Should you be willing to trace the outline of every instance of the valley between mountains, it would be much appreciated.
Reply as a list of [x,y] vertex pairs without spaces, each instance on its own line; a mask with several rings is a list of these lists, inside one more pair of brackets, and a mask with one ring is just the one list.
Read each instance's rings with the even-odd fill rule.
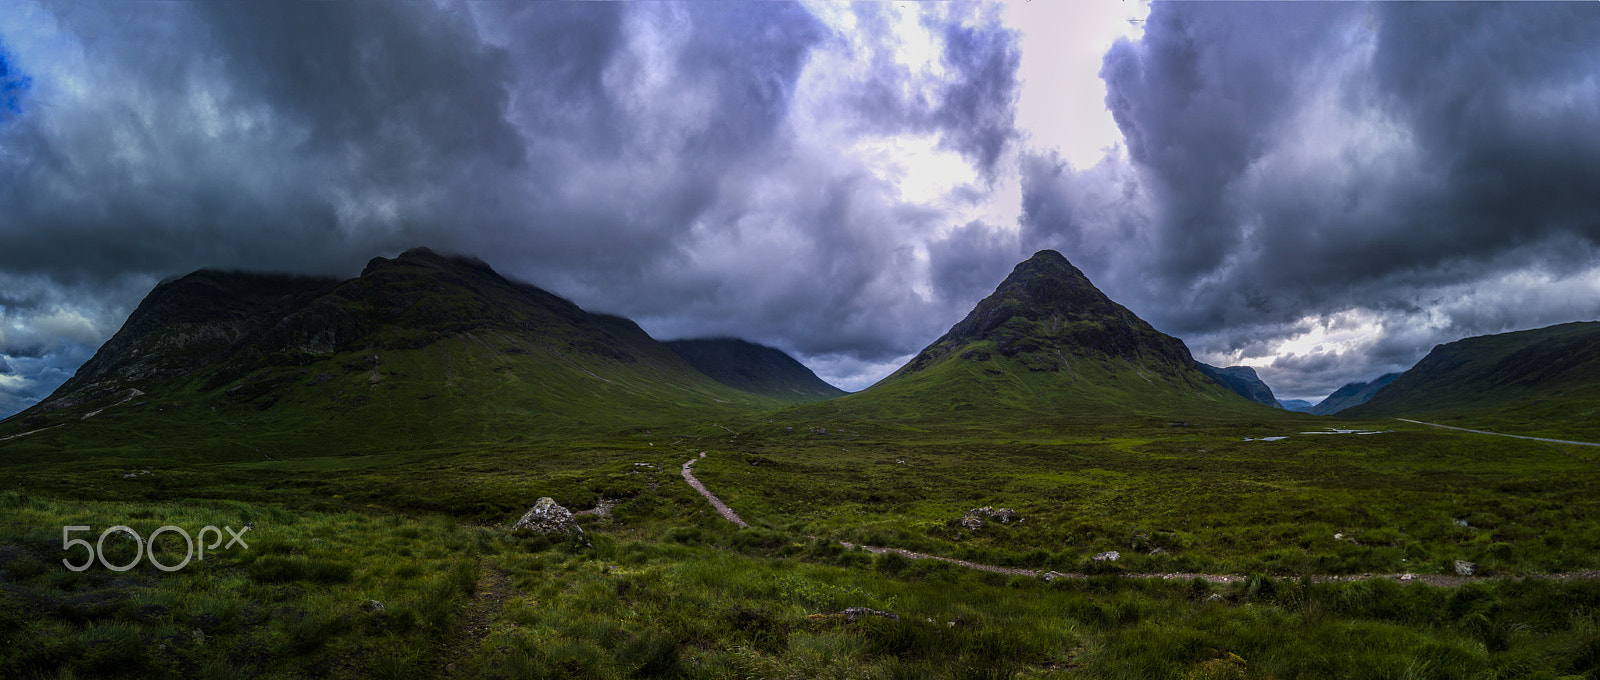
[[[0,675],[8,677],[672,677],[1006,678],[1555,677],[1600,674],[1600,451],[1580,442],[1600,442],[1600,323],[1569,324],[1442,344],[1410,370],[1339,391],[1319,416],[1283,408],[1248,367],[1214,368],[1101,292],[1061,254],[1045,250],[1024,261],[962,320],[877,385],[846,395],[779,350],[729,338],[658,341],[627,319],[593,313],[470,259],[415,248],[344,281],[204,270],[159,285],[94,357],[50,397],[0,424]],[[173,530],[248,526],[247,547],[217,548],[173,571],[187,545]],[[573,512],[548,533],[511,527],[543,497]],[[80,527],[97,558],[86,569],[63,527]]]

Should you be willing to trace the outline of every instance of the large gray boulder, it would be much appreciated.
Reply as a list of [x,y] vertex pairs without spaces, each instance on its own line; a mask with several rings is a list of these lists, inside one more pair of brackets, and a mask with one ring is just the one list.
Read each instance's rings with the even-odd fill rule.
[[548,497],[541,497],[535,504],[512,528],[513,533],[521,533],[530,532],[542,534],[560,533],[575,534],[582,534],[583,530],[575,521],[571,512]]

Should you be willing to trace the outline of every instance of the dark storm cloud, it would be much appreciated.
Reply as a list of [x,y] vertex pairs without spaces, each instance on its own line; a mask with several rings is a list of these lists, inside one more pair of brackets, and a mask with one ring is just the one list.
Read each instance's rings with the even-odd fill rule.
[[946,132],[945,143],[973,160],[991,177],[1004,149],[1018,135],[1015,126],[1015,105],[1018,94],[1017,70],[1020,62],[1014,31],[992,22],[973,26],[951,24],[945,27],[943,61],[957,75],[944,90],[942,100],[932,116],[935,125]]
[[[923,299],[907,284],[928,273],[915,245],[951,226],[943,208],[905,203],[892,185],[847,153],[857,134],[933,136],[992,180],[1014,138],[1016,38],[990,11],[962,5],[916,8],[937,47],[942,73],[913,72],[874,61],[861,73],[808,72],[818,52],[852,43],[798,5],[773,3],[199,3],[193,4],[45,3],[0,18],[6,112],[0,125],[0,273],[7,295],[33,301],[15,290],[42,291],[32,305],[6,305],[19,328],[8,345],[39,350],[26,387],[0,390],[27,399],[83,359],[68,343],[93,347],[110,335],[155,280],[206,266],[353,276],[367,259],[420,244],[480,256],[501,271],[552,289],[588,307],[638,317],[659,334],[736,334],[847,367],[881,363],[937,336],[958,303]],[[915,95],[890,116],[872,118],[829,94],[835,77]],[[807,84],[821,94],[797,114],[796,93]],[[976,284],[949,282],[940,291],[971,291]],[[865,42],[890,40],[884,27]]]
[[1015,264],[1025,257],[1014,237],[995,227],[975,221],[953,230],[943,238],[929,243],[930,276],[940,296],[945,299],[965,303],[984,297],[991,293]]
[[901,39],[887,6],[877,3],[861,3],[852,6],[860,31],[859,58],[873,65],[865,78],[855,85],[849,101],[861,128],[883,134],[911,131],[939,134],[941,146],[964,155],[992,182],[1004,151],[1019,137],[1014,116],[1020,85],[1017,75],[1020,58],[1016,32],[1002,24],[994,13],[955,4],[953,17],[930,12],[924,14],[923,25],[940,39],[940,64],[945,72],[935,75],[915,72],[912,66],[898,62],[896,50]]
[[[1140,42],[1119,42],[1103,60],[1108,105],[1124,135],[1132,168],[1119,172],[1113,159],[1097,169],[1075,174],[1043,161],[1024,164],[1024,231],[1029,244],[1084,248],[1085,271],[1162,329],[1185,337],[1198,354],[1260,357],[1277,341],[1307,332],[1302,320],[1366,309],[1367,335],[1289,357],[1263,375],[1280,393],[1309,394],[1333,381],[1365,380],[1415,361],[1434,344],[1472,335],[1594,317],[1594,304],[1575,300],[1593,288],[1600,230],[1600,85],[1600,7],[1576,4],[1173,4],[1155,4]],[[1106,186],[1136,183],[1144,201],[1117,206]]]

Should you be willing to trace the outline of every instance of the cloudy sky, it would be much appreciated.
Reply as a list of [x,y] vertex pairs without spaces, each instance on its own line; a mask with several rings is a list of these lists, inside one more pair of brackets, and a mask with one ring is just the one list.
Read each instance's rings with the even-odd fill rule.
[[1407,368],[1438,342],[1600,316],[1600,4],[1142,4],[1134,0],[989,4],[342,2],[332,4],[0,2],[0,416],[38,401],[88,358],[159,279],[209,266],[354,276],[367,259],[418,245],[479,256],[504,273],[562,294],[591,310],[629,315],[659,338],[730,334],[783,348],[841,387],[864,388],[941,334],[1035,249],[1057,248],[1110,295],[1214,365],[1253,365],[1281,398],[1319,398],[1344,383]]

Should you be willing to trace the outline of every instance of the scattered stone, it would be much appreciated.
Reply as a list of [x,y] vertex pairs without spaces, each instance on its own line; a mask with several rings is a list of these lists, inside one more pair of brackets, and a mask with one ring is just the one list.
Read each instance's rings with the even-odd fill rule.
[[600,518],[606,521],[610,521],[612,516],[612,510],[616,503],[615,499],[600,498],[593,509],[573,513],[574,517],[585,515],[592,515]]
[[1335,533],[1333,537],[1335,541],[1336,540],[1343,540],[1344,536],[1342,533]]
[[854,622],[868,616],[878,616],[887,618],[891,620],[898,620],[898,615],[890,612],[875,610],[863,607],[849,607],[838,613],[845,618],[847,622]]
[[1414,574],[1408,573],[1400,575],[1399,580],[1404,582],[1413,580],[1416,578]]
[[1149,555],[1154,556],[1165,555],[1169,552],[1163,548],[1157,547],[1150,551]]
[[582,534],[583,530],[575,521],[571,512],[548,497],[541,497],[535,504],[512,528],[512,533],[533,532],[542,534],[559,533],[571,533]]
[[887,618],[891,620],[899,620],[899,615],[890,612],[876,610],[864,607],[850,607],[838,612],[820,612],[807,617],[810,621],[842,620],[847,623],[853,623],[869,616],[878,616]]
[[1205,601],[1220,601],[1224,599],[1222,595],[1217,593],[1213,593],[1207,597]]
[[370,600],[360,606],[361,611],[374,612],[381,612],[385,611],[385,606],[380,602],[376,600]]
[[1041,578],[1047,582],[1051,582],[1057,579],[1065,577],[1067,575],[1054,571],[1048,571],[1041,575]]
[[1463,560],[1455,560],[1453,565],[1456,575],[1466,577],[1475,575],[1477,564]]
[[1469,524],[1465,519],[1453,518],[1453,523],[1460,527],[1472,530],[1476,528]]
[[1108,551],[1097,554],[1090,559],[1098,562],[1105,561],[1109,561],[1113,562],[1120,559],[1120,553],[1116,551]]
[[1014,510],[1006,508],[997,509],[989,506],[975,508],[967,512],[960,521],[963,527],[970,530],[976,530],[980,528],[986,523],[986,519],[994,519],[1003,524],[1008,524],[1017,519]]

